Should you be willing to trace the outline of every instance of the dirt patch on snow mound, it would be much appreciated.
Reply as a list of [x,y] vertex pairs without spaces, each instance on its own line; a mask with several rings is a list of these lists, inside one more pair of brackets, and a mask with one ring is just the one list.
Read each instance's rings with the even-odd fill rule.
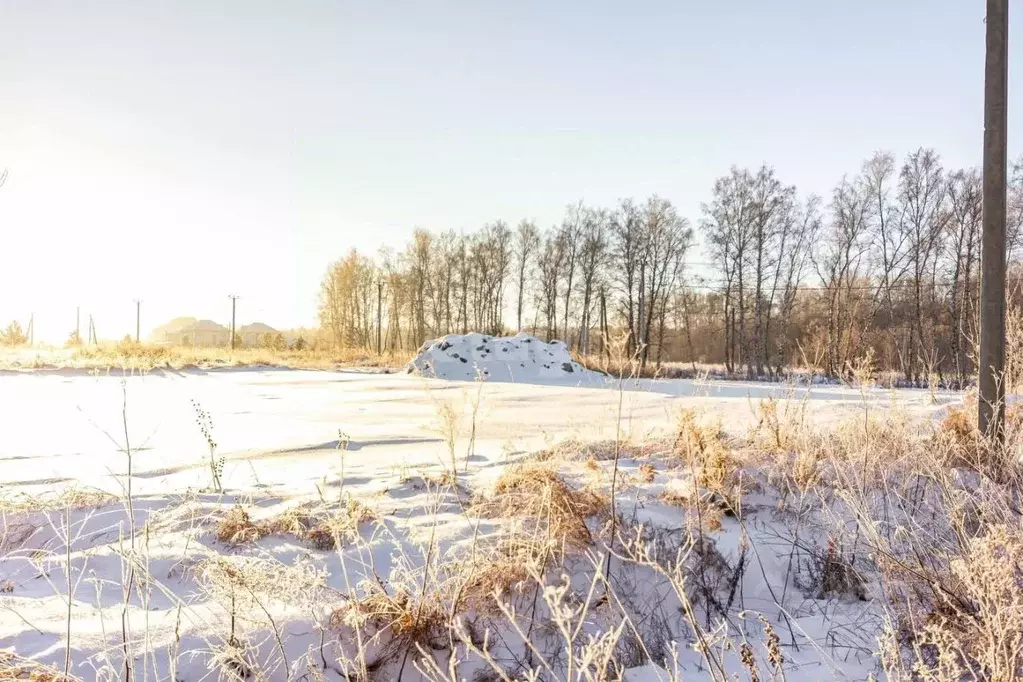
[[478,376],[491,381],[540,382],[554,380],[586,379],[599,376],[573,360],[565,344],[560,341],[545,342],[531,335],[520,333],[512,337],[498,337],[477,333],[463,335],[450,335],[424,343],[407,367],[408,372],[424,376],[455,380],[474,380]]

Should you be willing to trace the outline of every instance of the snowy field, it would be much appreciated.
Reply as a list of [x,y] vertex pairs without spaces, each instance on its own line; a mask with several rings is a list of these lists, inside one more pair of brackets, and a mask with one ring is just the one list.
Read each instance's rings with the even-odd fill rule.
[[[446,467],[447,447],[438,422],[438,410],[448,403],[468,414],[478,401],[476,442],[473,454],[483,466],[502,462],[509,456],[546,447],[565,439],[595,440],[613,439],[619,427],[623,437],[635,440],[671,432],[682,408],[698,408],[721,420],[723,428],[738,435],[757,421],[757,402],[766,398],[806,402],[816,422],[838,421],[863,409],[863,394],[855,389],[827,386],[802,387],[759,383],[677,380],[642,380],[626,382],[620,397],[616,380],[593,376],[534,383],[445,381],[401,374],[351,372],[226,370],[207,372],[162,372],[123,380],[114,376],[12,374],[0,377],[3,428],[0,449],[1,480],[8,491],[36,492],[74,484],[119,493],[123,487],[125,426],[134,457],[135,493],[178,493],[207,484],[206,440],[197,427],[193,400],[211,416],[218,455],[226,457],[224,478],[232,490],[271,490],[278,493],[309,494],[338,461],[339,430],[349,437],[346,485],[370,489],[382,487],[398,467]],[[925,390],[870,390],[866,400],[878,410],[893,402],[918,414],[936,410],[960,398],[954,393],[940,395],[937,406]]]
[[[380,654],[379,663],[368,663],[352,653],[353,629],[333,618],[369,580],[385,591],[437,563],[439,576],[446,561],[501,525],[492,519],[483,524],[468,511],[471,498],[524,456],[569,444],[605,443],[597,457],[566,459],[562,469],[572,481],[607,474],[607,442],[630,443],[620,466],[632,483],[618,490],[618,511],[669,533],[680,528],[679,511],[659,502],[678,480],[667,468],[639,460],[643,444],[669,442],[684,409],[693,408],[737,437],[756,425],[762,399],[803,406],[814,424],[839,423],[864,412],[899,409],[924,418],[939,413],[960,396],[907,391],[671,380],[619,382],[583,371],[537,383],[451,381],[408,374],[254,370],[162,372],[128,378],[58,373],[0,375],[0,494],[7,502],[0,539],[0,647],[62,671],[70,632],[69,672],[80,679],[344,679],[354,665],[380,679],[449,679],[421,669],[418,646],[386,658],[387,644],[376,640],[359,648]],[[769,496],[751,494],[743,525],[727,516],[713,534],[722,558],[734,561],[747,535],[759,549],[759,568],[743,573],[727,609],[734,627],[762,612],[785,636],[787,680],[864,679],[875,670],[869,640],[880,618],[868,601],[815,603],[793,585],[771,526]],[[287,532],[266,533],[244,543],[217,537],[217,522],[239,506],[258,519],[304,504],[313,506],[351,498],[371,509],[374,522],[356,522],[358,538],[325,549]],[[633,682],[715,678],[683,627],[666,615],[664,651],[649,653],[663,668],[638,658],[623,677]],[[251,562],[262,567],[265,583],[226,598],[214,562]],[[513,642],[501,640],[493,656],[509,670],[524,663]],[[655,590],[635,596],[653,611],[673,600]],[[579,631],[598,637],[602,627],[596,614],[580,618]],[[209,441],[213,440],[222,491],[212,490]],[[127,521],[128,449],[131,453],[131,491],[135,538]],[[742,670],[735,651],[720,656],[728,673]],[[445,478],[453,451],[460,469],[457,485]],[[466,665],[452,679],[471,679],[485,667]],[[60,493],[111,493],[87,503]],[[206,435],[197,422],[197,408],[210,416]],[[541,679],[590,680],[552,674]]]

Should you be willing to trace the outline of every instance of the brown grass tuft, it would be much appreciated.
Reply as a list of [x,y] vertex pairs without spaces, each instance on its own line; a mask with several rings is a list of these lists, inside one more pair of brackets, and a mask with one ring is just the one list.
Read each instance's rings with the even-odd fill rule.
[[316,549],[323,550],[333,549],[340,544],[354,541],[358,537],[360,525],[376,517],[368,507],[348,496],[338,506],[319,509],[300,507],[290,509],[276,516],[260,521],[254,521],[242,506],[235,506],[217,523],[216,536],[221,543],[236,545],[253,542],[267,536],[280,535],[293,535],[312,544]]
[[[741,494],[739,471],[739,463],[732,453],[726,441],[725,435],[718,423],[708,424],[700,423],[694,410],[684,410],[680,418],[674,449],[675,454],[683,463],[689,477],[678,492],[691,504],[710,505],[728,513],[737,513]],[[672,502],[676,504],[683,504],[682,499]]]
[[99,490],[79,488],[68,488],[53,492],[45,492],[38,494],[0,494],[0,509],[5,513],[30,513],[34,512],[89,509],[111,504],[119,500],[116,496]]
[[34,682],[72,682],[73,678],[64,676],[63,672],[19,657],[12,652],[0,650],[0,681],[7,681],[22,680]]
[[592,543],[592,537],[586,521],[589,517],[605,514],[608,507],[608,500],[596,491],[588,489],[572,489],[548,463],[528,462],[507,469],[497,480],[490,495],[476,500],[472,508],[476,513],[489,518],[522,518],[537,534],[549,536],[555,541],[580,549]]

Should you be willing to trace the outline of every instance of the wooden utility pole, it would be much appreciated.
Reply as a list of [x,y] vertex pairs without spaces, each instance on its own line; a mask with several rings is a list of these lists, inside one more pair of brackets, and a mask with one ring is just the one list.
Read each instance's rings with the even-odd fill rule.
[[984,104],[983,181],[980,316],[979,382],[978,423],[980,431],[999,444],[1004,437],[1004,411],[1006,234],[1007,96],[1007,24],[1008,0],[987,0]]
[[235,331],[236,327],[236,302],[239,296],[235,295],[228,295],[232,302],[231,327],[231,349],[234,350],[236,345],[236,335]]
[[379,356],[382,352],[382,295],[383,281],[378,279],[377,286],[378,291],[377,310],[377,353]]
[[135,340],[137,344],[140,342],[140,299],[135,299],[136,307],[136,333]]

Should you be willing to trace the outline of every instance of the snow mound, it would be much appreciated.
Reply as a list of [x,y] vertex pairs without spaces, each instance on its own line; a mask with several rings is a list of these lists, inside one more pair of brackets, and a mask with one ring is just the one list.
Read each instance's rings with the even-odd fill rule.
[[573,360],[565,344],[560,341],[546,342],[522,332],[512,337],[498,337],[477,333],[462,335],[450,335],[424,343],[407,367],[407,372],[423,376],[454,380],[474,380],[479,376],[488,381],[508,381],[528,383],[540,383],[553,380],[586,379],[599,376]]

